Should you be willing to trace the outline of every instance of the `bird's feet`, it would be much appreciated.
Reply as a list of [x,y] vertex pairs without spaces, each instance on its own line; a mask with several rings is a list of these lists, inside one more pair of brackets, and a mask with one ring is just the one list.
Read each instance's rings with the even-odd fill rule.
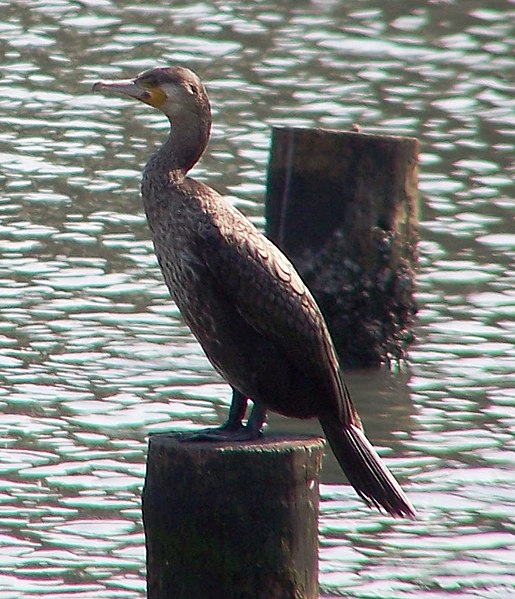
[[233,442],[257,440],[262,434],[262,429],[266,419],[266,409],[259,403],[254,402],[254,406],[251,412],[246,425],[242,423],[245,414],[248,401],[247,397],[237,390],[233,388],[233,396],[228,418],[227,422],[223,426],[208,428],[192,433],[186,433],[181,436],[181,441]]
[[249,441],[258,439],[262,434],[261,430],[256,430],[247,424],[246,426],[240,425],[237,427],[230,427],[225,425],[203,429],[192,433],[186,433],[181,436],[181,441],[196,442],[234,442]]

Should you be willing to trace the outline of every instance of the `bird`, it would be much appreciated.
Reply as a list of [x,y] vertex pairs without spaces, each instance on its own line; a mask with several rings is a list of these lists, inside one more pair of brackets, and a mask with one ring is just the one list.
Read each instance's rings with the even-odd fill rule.
[[[358,414],[343,378],[341,367],[325,320],[313,296],[289,259],[238,210],[213,188],[189,176],[188,172],[201,158],[209,141],[212,120],[210,99],[198,75],[185,66],[163,66],[147,70],[130,79],[96,81],[92,90],[134,99],[160,110],[169,119],[170,133],[162,146],[151,155],[143,171],[141,183],[141,194],[157,260],[172,298],[214,368],[232,388],[232,399],[226,424],[192,434],[195,440],[236,442],[259,439],[269,411],[300,419],[318,418],[329,444],[349,482],[365,503],[395,517],[414,517],[415,510],[398,483],[366,437]],[[246,420],[248,401],[254,405]]]

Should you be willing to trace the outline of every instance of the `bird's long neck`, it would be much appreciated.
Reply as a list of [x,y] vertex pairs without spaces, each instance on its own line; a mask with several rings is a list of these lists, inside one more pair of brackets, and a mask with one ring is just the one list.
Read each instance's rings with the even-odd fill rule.
[[171,192],[180,187],[188,171],[199,159],[204,151],[209,139],[210,127],[210,119],[201,119],[195,114],[190,118],[186,115],[176,119],[171,124],[170,134],[164,144],[152,155],[144,169],[141,188],[143,201],[149,224],[152,230],[159,226],[160,221],[170,208],[170,203],[174,198],[181,197]]
[[194,113],[186,113],[175,119],[170,119],[170,133],[166,141],[161,147],[150,159],[145,170],[146,175],[160,178],[164,177],[168,179],[171,175],[173,180],[181,180],[194,165],[199,160],[205,149],[209,138],[210,128],[210,122],[203,119]]

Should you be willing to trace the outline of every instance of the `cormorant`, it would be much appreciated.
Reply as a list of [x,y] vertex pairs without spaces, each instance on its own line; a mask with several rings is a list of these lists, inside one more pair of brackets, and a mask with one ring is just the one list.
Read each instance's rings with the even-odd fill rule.
[[[182,315],[212,364],[234,390],[228,420],[222,427],[201,433],[198,438],[242,440],[259,437],[268,409],[290,417],[319,419],[330,445],[350,483],[367,504],[382,508],[394,516],[414,516],[414,510],[401,488],[365,436],[359,418],[341,374],[338,359],[324,319],[313,297],[290,262],[279,249],[212,188],[186,175],[203,153],[210,137],[211,111],[208,96],[198,76],[183,66],[147,70],[133,79],[97,82],[92,89],[137,99],[158,109],[168,117],[171,125],[170,135],[162,147],[151,156],[143,172],[141,192],[157,258],[167,286]],[[249,399],[255,404],[246,425],[242,425]]]

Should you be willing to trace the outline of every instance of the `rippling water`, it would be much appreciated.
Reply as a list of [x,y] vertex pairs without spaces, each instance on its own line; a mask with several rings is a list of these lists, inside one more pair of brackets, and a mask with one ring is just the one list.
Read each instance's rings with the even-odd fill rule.
[[[195,174],[226,194],[258,225],[263,226],[263,194],[271,124],[347,128],[357,121],[365,131],[417,136],[422,144],[420,184],[422,195],[418,339],[407,366],[398,373],[349,373],[349,382],[368,429],[420,512],[417,522],[399,522],[368,511],[342,481],[331,457],[327,459],[320,526],[322,596],[372,598],[515,597],[514,473],[515,389],[515,223],[511,165],[513,146],[512,39],[513,5],[506,1],[430,2],[264,2],[133,3],[104,0],[31,0],[0,2],[0,184],[0,598],[144,598],[144,549],[139,507],[148,432],[218,423],[224,417],[230,396],[187,331],[165,290],[155,262],[138,195],[138,177],[150,149],[167,133],[164,119],[146,107],[90,93],[91,82],[103,77],[127,76],[156,64],[185,63],[204,78],[214,105],[213,141]],[[275,420],[271,426],[317,431],[315,426]]]

